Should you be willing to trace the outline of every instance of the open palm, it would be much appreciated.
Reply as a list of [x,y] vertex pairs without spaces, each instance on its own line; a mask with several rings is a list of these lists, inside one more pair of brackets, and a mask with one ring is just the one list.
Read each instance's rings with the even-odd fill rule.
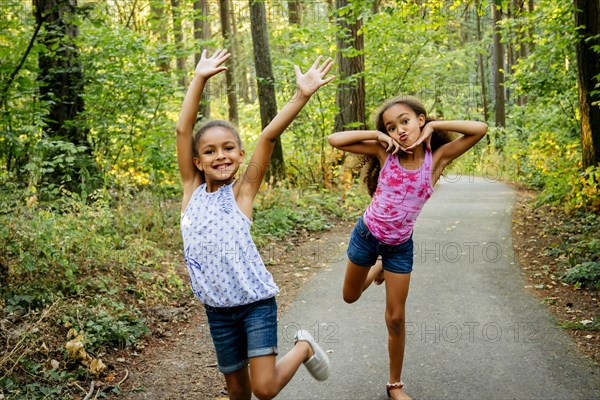
[[322,56],[319,56],[308,71],[303,74],[298,66],[294,64],[294,68],[296,73],[297,85],[301,95],[304,96],[309,97],[321,87],[325,85],[335,78],[334,76],[324,79],[327,74],[333,66],[333,62],[331,58],[327,58],[321,65]]
[[231,55],[227,50],[223,49],[217,50],[211,57],[207,57],[207,51],[205,48],[202,52],[200,61],[198,63],[195,70],[195,75],[202,77],[207,79],[227,69],[228,68],[220,65],[227,60]]

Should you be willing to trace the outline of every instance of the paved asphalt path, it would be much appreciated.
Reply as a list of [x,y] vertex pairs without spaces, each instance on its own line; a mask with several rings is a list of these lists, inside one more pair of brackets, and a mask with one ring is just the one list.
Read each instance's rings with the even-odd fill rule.
[[[407,393],[416,399],[600,399],[600,369],[581,354],[568,335],[556,326],[547,310],[527,289],[512,249],[511,236],[511,216],[515,193],[508,185],[479,178],[450,176],[443,177],[419,218],[415,231],[415,262],[407,305],[407,339],[403,375]],[[329,353],[332,364],[332,375],[325,383],[313,380],[303,366],[277,399],[356,399],[377,400],[386,398],[385,387],[388,377],[387,333],[384,321],[384,286],[371,286],[357,303],[349,305],[342,301],[341,290],[346,260],[345,251],[346,243],[330,243],[321,249],[319,262],[328,262],[330,266],[316,276],[302,291],[294,303],[280,318],[279,345],[282,354],[291,349],[296,328],[308,329]]]

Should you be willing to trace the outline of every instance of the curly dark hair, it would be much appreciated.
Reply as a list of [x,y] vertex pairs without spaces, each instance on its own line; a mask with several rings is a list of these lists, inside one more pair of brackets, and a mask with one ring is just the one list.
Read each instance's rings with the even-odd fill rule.
[[[388,100],[381,106],[376,115],[375,122],[376,129],[384,134],[388,134],[383,120],[383,115],[388,109],[397,104],[401,104],[410,108],[417,116],[422,115],[425,117],[426,124],[436,119],[428,117],[425,107],[422,102],[415,97],[411,96],[398,96]],[[379,174],[381,167],[378,158],[374,156],[364,156],[363,165],[364,181],[367,187],[369,193],[372,197],[376,191]],[[443,145],[453,140],[453,135],[448,132],[434,130],[431,139],[431,149],[434,151]]]

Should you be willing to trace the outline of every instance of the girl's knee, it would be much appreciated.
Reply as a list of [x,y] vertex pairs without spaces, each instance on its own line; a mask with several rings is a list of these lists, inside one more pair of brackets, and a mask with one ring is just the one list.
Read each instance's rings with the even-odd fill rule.
[[398,335],[402,334],[404,329],[405,323],[405,319],[404,314],[395,314],[393,315],[386,315],[386,323],[389,333],[393,335]]
[[356,302],[361,296],[362,292],[358,292],[349,290],[344,290],[343,293],[343,301],[349,304]]
[[278,391],[271,387],[267,386],[262,386],[254,388],[253,389],[253,394],[260,400],[269,400],[275,397],[278,393]]
[[225,374],[225,378],[227,386],[228,395],[231,400],[250,400],[252,396],[252,390],[247,368],[243,368],[243,369],[230,374]]
[[252,392],[250,388],[248,387],[238,386],[232,387],[228,386],[227,389],[229,397],[232,400],[250,400]]

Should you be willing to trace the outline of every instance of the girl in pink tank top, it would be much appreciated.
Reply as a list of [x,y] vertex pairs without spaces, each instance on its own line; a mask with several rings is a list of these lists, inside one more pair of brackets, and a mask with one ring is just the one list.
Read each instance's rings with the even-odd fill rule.
[[[380,283],[386,281],[386,291],[394,295],[386,295],[386,323],[388,331],[388,345],[390,357],[389,378],[386,389],[390,399],[409,399],[403,388],[404,384],[401,379],[405,338],[405,304],[408,292],[413,262],[413,250],[412,231],[420,211],[433,192],[433,187],[448,164],[474,146],[487,132],[487,124],[475,121],[435,121],[428,119],[424,106],[416,98],[403,96],[391,99],[382,106],[376,117],[376,131],[348,131],[333,133],[328,139],[331,145],[341,150],[370,157],[365,181],[373,199],[365,212],[359,219],[352,233],[347,252],[348,260],[343,289],[344,300],[349,303],[355,302],[372,282]],[[455,139],[448,132],[461,134]]]

